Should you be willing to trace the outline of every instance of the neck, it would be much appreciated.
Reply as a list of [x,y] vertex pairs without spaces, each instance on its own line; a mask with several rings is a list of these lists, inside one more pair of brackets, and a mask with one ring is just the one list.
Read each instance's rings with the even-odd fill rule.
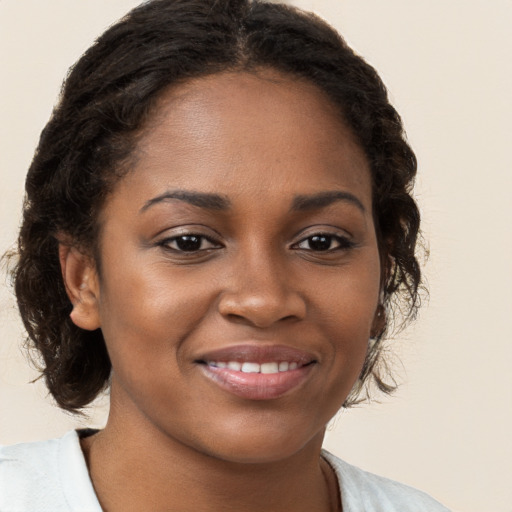
[[336,490],[337,484],[327,464],[320,457],[323,431],[294,454],[284,459],[254,463],[233,462],[209,455],[181,443],[147,422],[144,417],[136,421],[118,413],[113,405],[107,426],[99,433],[83,440],[82,444],[93,483],[104,512],[112,512],[132,510],[143,511],[168,511],[178,509],[182,512],[195,511],[259,511],[275,512],[284,510],[305,511],[336,511],[332,501],[339,501]]

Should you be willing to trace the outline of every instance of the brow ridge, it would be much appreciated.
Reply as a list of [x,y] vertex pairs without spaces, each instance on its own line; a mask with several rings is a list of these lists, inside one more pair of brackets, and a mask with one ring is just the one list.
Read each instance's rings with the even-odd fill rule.
[[141,214],[156,204],[163,202],[175,200],[183,201],[197,207],[212,210],[225,210],[229,208],[231,204],[230,200],[224,196],[218,194],[181,190],[170,190],[147,201],[140,210]]
[[344,191],[326,191],[308,195],[299,195],[294,198],[291,209],[295,211],[301,211],[317,209],[329,206],[334,203],[340,201],[352,203],[364,213],[366,210],[361,201],[352,193]]

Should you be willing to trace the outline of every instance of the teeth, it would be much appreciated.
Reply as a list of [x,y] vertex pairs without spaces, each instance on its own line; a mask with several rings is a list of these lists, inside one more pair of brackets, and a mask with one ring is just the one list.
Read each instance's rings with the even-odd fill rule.
[[284,371],[288,371],[289,367],[289,363],[287,362],[280,362],[278,368],[280,372]]
[[279,367],[277,362],[271,362],[267,363],[264,363],[260,365],[261,369],[260,372],[264,374],[274,374],[279,372]]
[[248,362],[244,362],[242,366],[241,371],[245,373],[259,373],[260,371],[260,365],[256,363]]
[[251,373],[274,374],[298,369],[299,365],[297,362],[268,362],[260,364],[253,362],[245,362],[241,363],[237,361],[231,361],[227,362],[219,361],[207,361],[209,366],[220,368],[225,368],[236,371],[240,371],[244,373]]

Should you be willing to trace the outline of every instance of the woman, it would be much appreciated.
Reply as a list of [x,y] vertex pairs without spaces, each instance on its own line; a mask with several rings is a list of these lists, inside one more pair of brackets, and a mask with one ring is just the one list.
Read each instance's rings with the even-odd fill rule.
[[245,0],[155,0],[145,3],[107,31],[71,70],[58,105],[43,133],[27,178],[24,217],[14,278],[19,307],[30,338],[44,361],[43,373],[50,392],[63,409],[76,413],[109,387],[112,406],[104,430],[72,432],[59,440],[4,448],[0,456],[0,510],[147,510],[390,511],[447,510],[425,494],[350,466],[321,449],[326,424],[340,408],[364,398],[372,381],[384,392],[392,391],[380,360],[382,338],[399,300],[414,316],[421,274],[414,254],[419,225],[418,210],[410,194],[416,170],[415,156],[403,138],[402,125],[376,72],[352,52],[332,29],[315,17],[284,6]]

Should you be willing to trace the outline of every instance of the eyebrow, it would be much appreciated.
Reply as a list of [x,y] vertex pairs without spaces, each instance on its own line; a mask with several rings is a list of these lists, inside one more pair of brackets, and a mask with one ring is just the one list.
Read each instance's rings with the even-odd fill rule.
[[308,195],[300,195],[295,197],[292,204],[292,210],[299,211],[318,209],[328,206],[339,201],[344,201],[352,203],[364,213],[366,211],[364,206],[360,200],[354,195],[348,192],[342,191],[326,191]]
[[175,200],[179,200],[201,208],[213,210],[226,210],[230,207],[231,203],[228,198],[225,197],[218,194],[204,193],[191,191],[177,190],[171,190],[173,191],[168,191],[147,201],[140,210],[139,214],[144,212],[154,205],[163,202]]

